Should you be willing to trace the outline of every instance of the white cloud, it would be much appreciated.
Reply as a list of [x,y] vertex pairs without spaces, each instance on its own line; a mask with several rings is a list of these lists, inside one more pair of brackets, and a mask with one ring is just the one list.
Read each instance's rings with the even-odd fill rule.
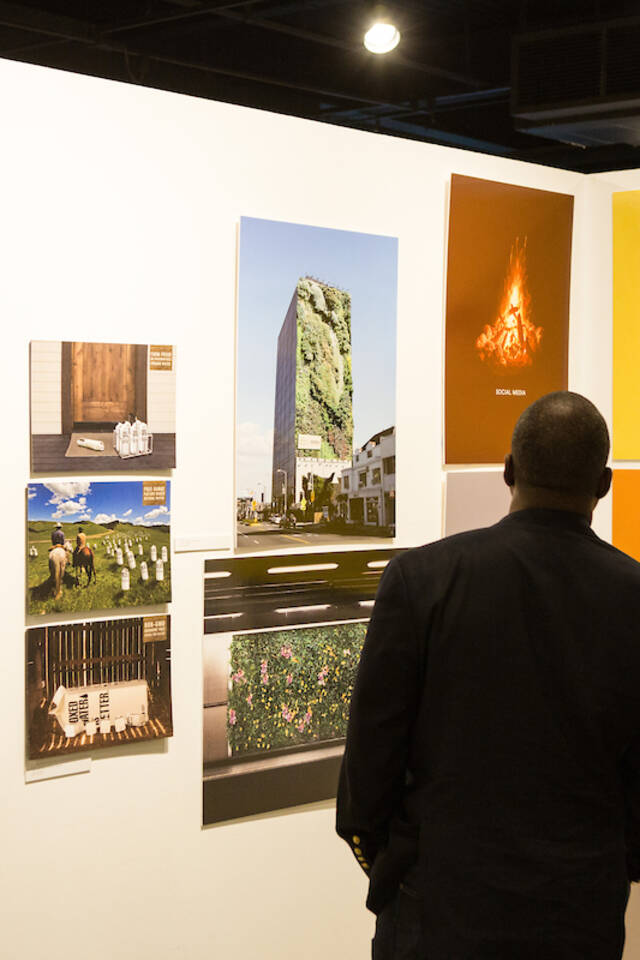
[[136,516],[134,523],[140,525],[138,524],[143,524],[143,517],[141,516],[137,517]]
[[94,522],[98,524],[104,524],[112,522],[117,520],[119,518],[114,514],[109,515],[105,513],[99,513],[94,517]]
[[128,509],[122,516],[125,517],[127,517],[131,515],[132,513],[132,509]]
[[67,482],[50,482],[42,485],[53,495],[47,503],[55,505],[63,501],[72,499],[79,496],[84,497],[83,503],[87,501],[84,495],[90,492],[91,482],[83,481],[69,481]]
[[86,522],[91,520],[91,517],[87,514],[85,512],[85,514],[78,518],[78,522]]
[[163,505],[145,513],[144,518],[145,520],[150,521],[156,520],[159,517],[165,516],[169,515],[169,509],[164,505]]
[[255,423],[248,421],[239,424],[237,436],[238,470],[237,480],[238,484],[237,495],[242,496],[252,495],[259,496],[264,488],[265,501],[271,501],[271,484],[273,445],[273,430],[264,431]]
[[52,518],[57,520],[74,516],[79,513],[85,512],[85,508],[80,504],[72,500],[66,500],[58,502],[56,509],[52,514]]
[[37,495],[37,491],[29,487],[28,490],[28,498],[29,500],[34,499]]

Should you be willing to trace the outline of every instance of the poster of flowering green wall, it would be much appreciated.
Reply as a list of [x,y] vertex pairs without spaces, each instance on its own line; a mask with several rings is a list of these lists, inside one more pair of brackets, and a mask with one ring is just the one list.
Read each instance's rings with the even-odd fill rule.
[[346,733],[350,698],[366,627],[363,622],[233,636],[230,645],[230,678],[227,717],[227,735],[231,758],[270,750],[343,738]]
[[204,823],[217,822],[334,796],[347,726],[350,701],[367,624],[363,621],[205,636],[204,676],[205,692],[203,725],[204,741]]
[[398,549],[378,548],[362,550],[235,556],[204,561],[203,650],[203,825],[221,822],[334,797],[347,729],[350,702],[365,636],[380,577]]

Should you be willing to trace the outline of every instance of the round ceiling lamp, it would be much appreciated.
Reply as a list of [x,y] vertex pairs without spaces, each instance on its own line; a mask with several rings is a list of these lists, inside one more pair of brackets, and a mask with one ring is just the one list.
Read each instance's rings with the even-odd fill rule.
[[401,38],[400,32],[384,8],[377,8],[374,12],[373,22],[364,36],[364,45],[367,50],[375,54],[386,54],[397,47]]

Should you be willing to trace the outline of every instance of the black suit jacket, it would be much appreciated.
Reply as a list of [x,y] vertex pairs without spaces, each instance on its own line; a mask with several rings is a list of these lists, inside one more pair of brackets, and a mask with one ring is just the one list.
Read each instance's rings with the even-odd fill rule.
[[380,584],[356,680],[338,794],[337,828],[370,876],[368,907],[378,913],[394,894],[402,877],[415,863],[423,897],[425,952],[430,960],[463,960],[468,957],[618,959],[622,951],[628,880],[640,876],[640,564],[596,537],[585,518],[565,511],[525,510],[510,514],[494,527],[462,534],[398,555],[388,566]]

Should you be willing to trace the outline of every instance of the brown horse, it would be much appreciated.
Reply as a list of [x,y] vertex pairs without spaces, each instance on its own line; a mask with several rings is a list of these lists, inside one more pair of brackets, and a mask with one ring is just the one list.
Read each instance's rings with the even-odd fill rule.
[[97,578],[95,568],[95,561],[94,554],[90,547],[85,546],[83,547],[76,547],[73,554],[73,567],[76,572],[76,586],[79,586],[79,575],[78,571],[84,569],[87,575],[87,581],[86,586],[90,585],[92,578],[97,583]]

